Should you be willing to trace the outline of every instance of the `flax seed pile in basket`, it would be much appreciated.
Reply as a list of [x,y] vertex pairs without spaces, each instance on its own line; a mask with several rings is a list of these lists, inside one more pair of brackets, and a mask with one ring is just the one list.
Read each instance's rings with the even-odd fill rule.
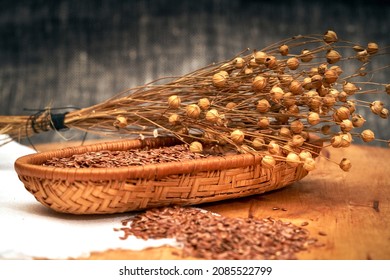
[[212,154],[203,154],[190,152],[185,145],[175,145],[175,146],[155,148],[153,149],[134,149],[122,151],[115,151],[105,150],[97,152],[89,152],[60,158],[55,157],[48,160],[41,165],[46,166],[50,166],[66,168],[103,168],[129,166],[140,166],[148,164],[154,164],[170,162],[176,162],[206,158]]

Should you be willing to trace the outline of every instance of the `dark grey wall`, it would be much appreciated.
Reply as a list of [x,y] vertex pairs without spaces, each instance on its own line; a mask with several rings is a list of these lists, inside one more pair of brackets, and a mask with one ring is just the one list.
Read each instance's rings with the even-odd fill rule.
[[[364,43],[375,41],[381,46],[389,46],[390,8],[388,1],[244,1],[234,0],[226,1],[216,0],[176,1],[172,0],[144,1],[91,1],[63,0],[53,1],[33,0],[29,1],[0,1],[0,115],[27,114],[22,108],[61,107],[71,105],[83,107],[100,102],[124,89],[145,83],[159,77],[184,74],[213,62],[229,58],[246,48],[258,49],[287,37],[300,34],[322,33],[328,29],[334,29],[342,39]],[[389,121],[372,118],[370,126],[385,138],[390,138]],[[36,143],[42,141],[57,141],[61,139],[57,133],[46,133],[31,140]],[[388,74],[377,74],[374,79],[384,82],[390,78]],[[78,134],[73,131],[63,134],[66,138]],[[385,102],[390,106],[390,100],[386,97]]]

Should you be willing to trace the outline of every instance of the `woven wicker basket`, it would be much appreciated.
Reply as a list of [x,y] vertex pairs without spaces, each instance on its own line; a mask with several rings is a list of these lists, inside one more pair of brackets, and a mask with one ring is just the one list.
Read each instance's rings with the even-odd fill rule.
[[272,169],[262,168],[260,164],[261,156],[246,154],[223,156],[215,156],[202,159],[168,163],[152,164],[141,166],[110,168],[63,168],[42,166],[42,162],[54,157],[65,157],[86,152],[108,150],[122,150],[148,147],[153,148],[174,145],[180,143],[174,138],[154,138],[142,140],[125,140],[75,147],[23,156],[15,161],[15,169],[28,191],[33,194],[38,201],[56,211],[77,214],[96,214],[117,213],[170,205],[193,205],[259,194],[284,187],[303,178],[307,173],[300,165],[294,168],[289,166],[284,162],[280,162]]

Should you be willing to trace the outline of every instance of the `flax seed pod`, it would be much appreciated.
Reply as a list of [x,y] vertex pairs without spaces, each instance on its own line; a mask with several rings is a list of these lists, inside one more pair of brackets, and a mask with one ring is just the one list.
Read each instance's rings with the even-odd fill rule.
[[200,142],[196,141],[195,141],[190,144],[190,151],[194,153],[202,153],[203,151],[203,146]]
[[302,86],[301,82],[300,82],[297,80],[293,80],[290,84],[289,89],[291,93],[295,95],[299,95],[299,94],[303,93],[304,90]]
[[343,72],[342,68],[341,67],[337,65],[334,65],[330,67],[329,70],[332,70],[336,72],[337,76],[340,76]]
[[369,44],[368,42],[367,49],[368,54],[372,55],[377,53],[379,49],[378,44],[373,42],[370,42]]
[[343,120],[348,119],[350,116],[350,112],[348,108],[343,106],[342,106],[336,110],[335,114],[338,119],[342,121]]
[[352,116],[352,123],[354,127],[359,127],[363,126],[366,120],[360,115],[358,114],[356,114]]
[[309,172],[315,170],[316,168],[316,163],[314,159],[312,158],[307,158],[304,160],[303,167],[304,169]]
[[128,125],[127,118],[123,116],[117,116],[115,122],[114,120],[113,126],[117,128],[124,128]]
[[265,64],[267,68],[272,69],[276,68],[276,67],[278,63],[278,62],[275,56],[268,56],[265,60]]
[[281,112],[278,113],[282,113],[275,116],[274,117],[277,123],[281,125],[284,125],[288,123],[290,117],[289,116],[285,111]]
[[299,114],[300,110],[298,106],[294,104],[294,105],[289,106],[287,110],[287,113],[294,114]]
[[342,120],[341,124],[340,122],[340,127],[341,131],[346,132],[348,132],[352,130],[354,126],[353,125],[352,121],[348,119],[344,119],[346,120]]
[[288,59],[286,63],[288,68],[291,70],[295,70],[298,69],[298,68],[300,64],[299,60],[295,57],[292,57]]
[[385,87],[385,92],[390,95],[390,84],[386,84]]
[[[282,86],[289,86],[294,79],[292,75],[286,74],[282,74],[278,76],[279,81]],[[389,92],[390,90],[390,84],[389,86]]]
[[220,118],[219,112],[215,109],[210,109],[212,110],[207,111],[205,117],[206,120],[212,123],[217,123]]
[[246,69],[245,67],[244,73],[245,75],[249,75],[253,74],[253,69],[248,67]]
[[346,106],[349,110],[352,115],[356,110],[356,105],[354,101],[352,100],[347,100],[346,102]]
[[318,74],[318,67],[311,67],[308,73],[309,77],[311,77]]
[[326,55],[326,59],[329,64],[333,64],[338,62],[341,58],[341,57],[340,53],[335,50],[329,50]]
[[231,73],[233,69],[232,70],[232,65],[234,65],[230,62],[227,62],[220,66],[220,69],[227,72],[227,73]]
[[332,43],[337,42],[338,40],[337,34],[333,30],[329,30],[324,34],[323,39],[324,41],[329,44]]
[[351,96],[352,95],[356,93],[359,89],[356,85],[350,82],[345,82],[347,83],[344,83],[343,87],[343,91],[347,93],[347,94]]
[[329,107],[333,107],[336,102],[336,98],[332,97],[334,96],[328,95],[322,98],[322,105]]
[[340,134],[342,139],[342,147],[349,147],[351,144],[353,140],[353,138],[351,134],[352,133],[347,132],[345,133]]
[[266,78],[263,76],[259,75],[255,77],[252,83],[252,88],[256,91],[260,91],[264,89],[267,85],[267,78]]
[[350,144],[350,142],[345,139],[341,134],[337,135],[336,135],[331,138],[331,143],[332,147],[337,148],[344,148],[349,146]]
[[205,111],[206,110],[208,110],[210,106],[210,102],[208,98],[201,98],[200,100],[199,98],[198,105],[201,109]]
[[270,169],[274,167],[275,167],[276,163],[276,162],[273,156],[269,155],[266,155],[262,157],[261,163],[262,167]]
[[233,131],[230,136],[231,140],[236,144],[240,145],[243,143],[245,136],[244,134],[241,130],[237,129]]
[[379,114],[380,117],[384,119],[387,119],[389,115],[389,110],[387,108],[383,108]]
[[265,142],[264,138],[260,137],[257,137],[252,140],[252,144],[253,148],[257,149],[255,150],[259,150],[261,149],[266,145]]
[[308,100],[315,98],[321,100],[321,98],[319,96],[318,92],[314,90],[310,90],[306,92],[305,97],[307,97],[307,99],[310,99]]
[[186,112],[187,116],[193,119],[197,119],[199,117],[201,110],[198,105],[194,104],[193,104],[186,106]]
[[176,95],[171,95],[168,99],[168,104],[169,108],[174,109],[176,109],[180,107],[181,101],[180,97]]
[[268,112],[271,107],[270,103],[266,99],[262,99],[258,101],[257,108],[256,106],[258,112],[263,113]]
[[317,74],[316,74],[311,77],[311,84],[312,88],[317,89],[321,88],[322,84],[322,79],[323,79],[321,75]]
[[322,84],[320,88],[317,89],[317,91],[319,95],[320,96],[322,97],[326,96],[329,92],[329,88],[326,87]]
[[299,134],[295,134],[297,135],[293,135],[292,139],[289,141],[289,145],[293,147],[301,147],[305,141],[304,137],[303,137]]
[[369,56],[368,51],[364,49],[364,50],[357,52],[357,59],[362,62],[367,62],[369,58]]
[[342,138],[340,135],[336,135],[331,138],[330,142],[332,146],[332,147],[337,148],[341,148],[342,146],[343,139]]
[[236,68],[243,68],[245,65],[245,60],[243,58],[239,57],[237,57],[234,61],[233,63]]
[[344,102],[348,102],[348,97],[349,95],[344,91],[343,91],[339,93],[337,97],[337,99],[341,102],[346,103]]
[[328,69],[328,65],[325,63],[320,64],[317,68],[317,71],[319,75],[323,75],[326,71]]
[[212,80],[213,85],[218,88],[224,87],[227,83],[227,82],[229,75],[226,71],[221,71],[213,75]]
[[276,102],[279,103],[282,98],[283,98],[284,94],[284,93],[283,89],[277,86],[274,86],[270,91],[271,99]]
[[286,144],[281,147],[282,149],[282,155],[283,153],[286,157],[289,153],[293,153],[295,152],[293,147],[292,147],[288,144]]
[[332,84],[336,82],[338,78],[338,76],[336,72],[337,71],[335,71],[331,69],[327,70],[324,74],[324,81],[329,84]]
[[286,157],[286,162],[289,166],[294,167],[299,166],[297,165],[301,164],[301,162],[299,157],[296,153],[292,152],[290,152]]
[[292,121],[290,125],[290,129],[294,134],[298,134],[302,132],[304,128],[304,124],[299,120],[294,120],[296,121]]
[[281,127],[279,130],[279,136],[287,138],[290,138],[291,137],[291,133],[290,129],[289,129],[286,127]]
[[349,160],[345,158],[343,158],[340,163],[339,166],[342,170],[347,172],[351,169],[352,165],[350,161],[351,160]]
[[283,99],[282,102],[285,107],[289,107],[295,105],[297,101],[296,99],[291,92],[288,92],[283,95]]
[[311,83],[312,81],[310,77],[306,77],[302,82],[302,87],[306,90],[310,90],[312,89],[312,85]]
[[376,100],[378,101],[374,101],[370,104],[370,108],[373,113],[377,115],[379,115],[382,110],[384,107],[384,105],[382,101]]
[[369,129],[365,129],[367,130],[362,131],[360,135],[362,140],[365,142],[370,142],[374,140],[375,139],[375,135],[374,132]]
[[177,114],[173,114],[169,116],[169,120],[168,118],[170,124],[175,125],[179,123],[180,123],[180,116]]
[[319,123],[320,121],[320,117],[318,113],[314,112],[309,112],[307,118],[308,123],[311,125],[315,125]]
[[281,154],[281,150],[279,144],[278,144],[274,141],[270,141],[270,142],[267,147],[269,153],[273,155],[279,155]]
[[248,66],[249,67],[252,69],[252,68],[256,68],[260,66],[259,65],[253,57],[252,59],[250,59]]
[[269,127],[270,123],[270,121],[268,117],[260,117],[257,123],[258,127],[261,129],[265,129]]
[[336,88],[331,88],[328,93],[327,96],[334,97],[332,98],[337,99],[340,93]]
[[310,62],[314,57],[314,56],[309,50],[305,49],[303,49],[301,53],[300,58],[302,62]]
[[301,161],[305,161],[308,158],[312,158],[312,154],[308,151],[306,150],[304,150],[300,152],[299,155],[298,155]]
[[288,55],[289,51],[289,49],[288,45],[284,44],[285,45],[281,45],[279,48],[279,53],[283,56],[284,56]]
[[354,45],[356,46],[353,46],[353,50],[356,52],[360,52],[365,50],[365,48],[361,46],[357,45]]
[[309,132],[304,130],[304,132],[303,130],[300,134],[304,139],[305,141],[309,140],[310,137]]
[[230,103],[227,103],[225,107],[230,110],[235,109],[233,108],[237,107],[237,104],[233,102],[228,102]]
[[346,133],[342,133],[340,134],[342,141],[341,146],[344,148],[349,147],[351,144],[353,140],[351,133],[347,132]]
[[260,51],[256,51],[254,55],[254,60],[255,58],[256,63],[261,64],[265,64],[266,60],[266,58],[269,56],[264,52]]
[[322,102],[321,97],[317,96],[314,97],[309,99],[309,101],[308,105],[311,111],[316,112],[320,112],[320,109],[322,105]]

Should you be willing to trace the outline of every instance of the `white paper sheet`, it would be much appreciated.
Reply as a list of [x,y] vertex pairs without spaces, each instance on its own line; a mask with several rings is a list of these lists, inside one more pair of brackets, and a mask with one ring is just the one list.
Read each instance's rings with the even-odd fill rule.
[[[12,142],[0,147],[0,259],[22,259],[39,258],[60,259],[86,257],[92,252],[96,252],[119,248],[123,249],[140,250],[149,247],[156,247],[166,245],[178,246],[173,239],[150,240],[146,241],[132,237],[122,241],[119,237],[124,233],[113,229],[121,227],[121,220],[128,218],[132,214],[93,215],[83,216],[57,213],[41,204],[25,189],[14,168],[14,163],[17,158],[24,155],[34,153],[32,149],[15,142]],[[0,143],[4,139],[4,135],[0,135]]]

